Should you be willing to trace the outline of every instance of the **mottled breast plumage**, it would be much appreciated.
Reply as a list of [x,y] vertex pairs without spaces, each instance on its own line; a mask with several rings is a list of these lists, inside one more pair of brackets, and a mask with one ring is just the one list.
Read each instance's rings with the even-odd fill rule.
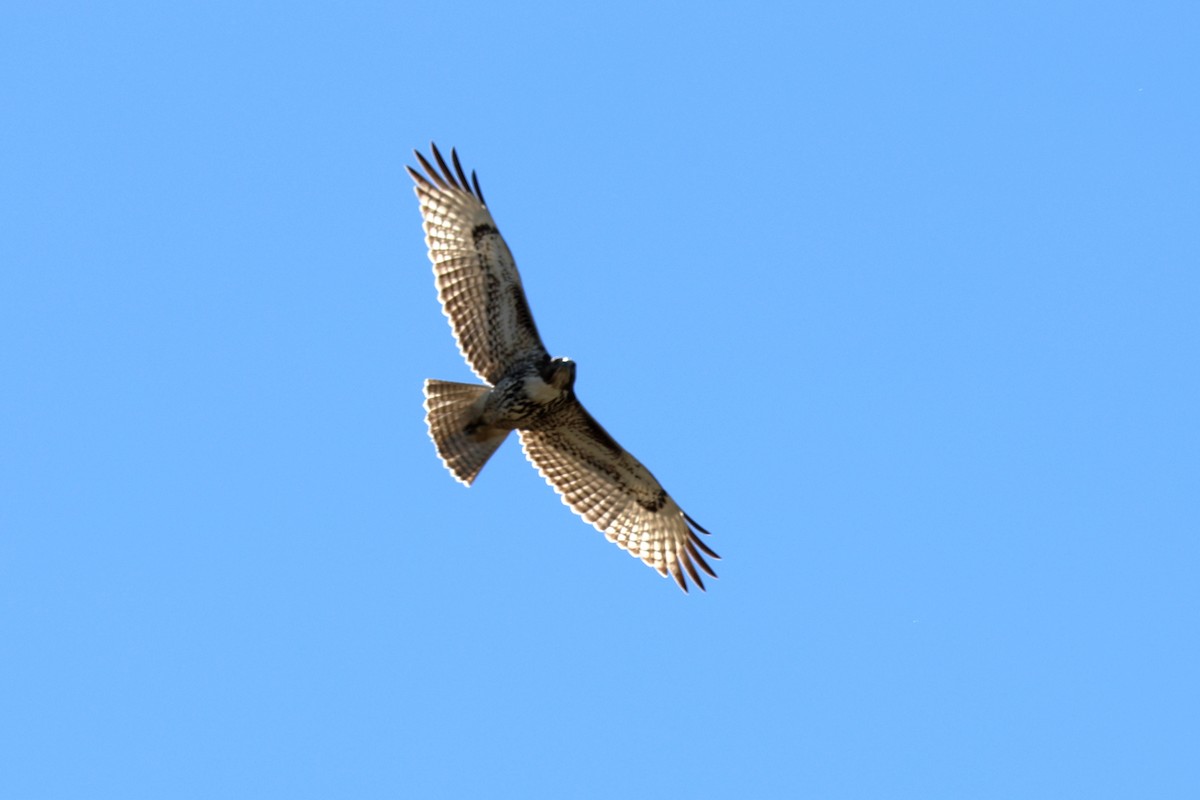
[[488,411],[493,415],[490,421],[494,426],[515,429],[540,427],[560,409],[574,402],[572,387],[559,381],[560,371],[535,361],[527,361],[516,364],[504,374],[492,389],[487,405]]

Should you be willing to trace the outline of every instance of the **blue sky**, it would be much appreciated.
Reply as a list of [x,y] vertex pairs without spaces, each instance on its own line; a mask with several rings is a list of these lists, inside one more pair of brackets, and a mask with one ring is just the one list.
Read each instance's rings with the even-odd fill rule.
[[[602,4],[7,4],[0,14],[0,370],[0,753],[0,796],[15,798],[593,797],[1088,798],[1200,796],[1200,424],[1200,233],[1200,57],[1195,3],[644,4]],[[432,138],[473,167],[516,258],[548,349],[576,360],[581,400],[712,534],[721,578],[687,597],[570,514],[510,441],[467,491],[438,462],[422,424],[421,381],[469,379],[438,306],[405,163]]]

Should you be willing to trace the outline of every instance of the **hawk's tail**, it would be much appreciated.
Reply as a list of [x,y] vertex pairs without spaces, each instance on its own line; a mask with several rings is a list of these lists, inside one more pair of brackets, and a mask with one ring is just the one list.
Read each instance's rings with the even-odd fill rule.
[[428,379],[424,387],[426,419],[430,435],[444,464],[460,482],[470,486],[487,461],[508,435],[509,431],[480,425],[474,422],[479,410],[477,405],[491,390],[489,386]]

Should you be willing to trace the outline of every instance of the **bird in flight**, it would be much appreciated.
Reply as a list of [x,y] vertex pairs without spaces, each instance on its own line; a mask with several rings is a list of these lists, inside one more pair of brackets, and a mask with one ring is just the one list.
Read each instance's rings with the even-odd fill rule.
[[430,145],[436,167],[418,151],[414,151],[422,171],[406,167],[414,182],[439,299],[464,359],[486,386],[429,379],[424,384],[426,423],[441,460],[457,480],[469,486],[511,431],[517,430],[525,455],[568,506],[619,546],[688,591],[687,575],[704,590],[699,571],[717,577],[703,556],[719,558],[700,538],[709,533],[686,514],[638,460],[622,448],[581,405],[575,394],[576,363],[566,358],[551,358],[539,337],[513,257],[488,209],[474,171],[468,180],[455,151],[451,149],[451,168],[435,145]]

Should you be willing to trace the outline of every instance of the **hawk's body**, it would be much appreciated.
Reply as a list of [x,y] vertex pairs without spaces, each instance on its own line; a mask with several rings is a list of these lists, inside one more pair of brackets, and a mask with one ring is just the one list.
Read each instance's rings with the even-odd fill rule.
[[707,533],[679,508],[648,470],[622,447],[590,416],[574,395],[575,363],[563,358],[551,359],[537,332],[514,261],[485,204],[473,172],[469,183],[456,155],[452,150],[453,172],[434,146],[436,169],[419,152],[415,154],[426,174],[408,168],[416,187],[440,300],[465,359],[485,385],[428,380],[425,386],[427,424],[441,459],[459,482],[470,485],[491,455],[513,429],[518,431],[526,455],[569,507],[623,548],[688,590],[684,570],[703,589],[697,567],[716,577],[701,553],[717,557],[701,540],[697,532]]

